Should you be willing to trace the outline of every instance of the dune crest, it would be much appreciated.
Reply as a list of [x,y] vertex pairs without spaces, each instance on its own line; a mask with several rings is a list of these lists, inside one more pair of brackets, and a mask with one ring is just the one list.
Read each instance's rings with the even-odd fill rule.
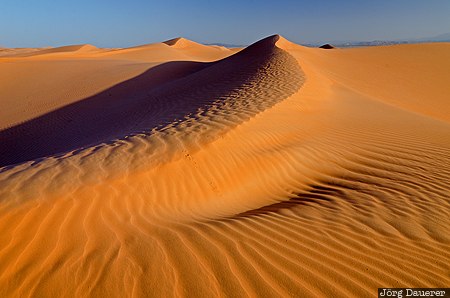
[[84,53],[95,52],[99,50],[99,48],[89,44],[82,44],[80,45],[63,46],[59,47],[46,49],[39,50],[29,53],[23,54],[26,56],[33,56],[42,55],[57,54],[61,53],[62,54],[67,54]]
[[163,43],[173,47],[176,48],[183,48],[191,46],[205,46],[195,42],[181,37],[177,37],[163,42]]
[[81,52],[98,50],[98,48],[92,45],[88,44],[84,44],[80,45],[66,46],[50,49],[53,51],[58,52],[77,52],[75,51]]
[[282,36],[280,35],[276,35],[277,37],[277,41],[276,39],[275,45],[280,48],[286,50],[288,50],[296,48],[301,47],[301,46],[292,42],[288,40]]

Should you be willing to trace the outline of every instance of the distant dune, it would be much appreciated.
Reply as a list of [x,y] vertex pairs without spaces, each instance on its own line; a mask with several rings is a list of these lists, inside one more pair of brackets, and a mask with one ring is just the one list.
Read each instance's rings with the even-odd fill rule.
[[100,50],[96,47],[88,44],[84,44],[82,45],[77,45],[65,46],[53,48],[34,48],[26,49],[28,48],[16,49],[11,49],[8,54],[2,56],[23,57],[27,57],[41,55],[54,54],[56,58],[56,55],[66,54],[68,53],[73,55],[74,54],[87,53]]
[[[88,44],[83,44],[81,45],[63,46],[61,47],[53,48],[46,50],[44,50],[46,54],[47,53],[52,53],[71,52],[88,52],[98,50],[98,48],[92,45]],[[45,53],[42,51],[39,54]]]
[[203,47],[203,45],[197,43],[181,37],[176,38],[172,39],[163,42],[163,43],[176,48],[196,47]]
[[0,49],[0,297],[154,297],[188,296],[192,297],[241,296],[286,297],[374,297],[379,287],[446,287],[450,282],[450,83],[450,43],[438,43],[327,50],[303,47],[274,34],[240,50],[204,45],[182,38],[124,49],[101,49],[87,44],[43,49]]

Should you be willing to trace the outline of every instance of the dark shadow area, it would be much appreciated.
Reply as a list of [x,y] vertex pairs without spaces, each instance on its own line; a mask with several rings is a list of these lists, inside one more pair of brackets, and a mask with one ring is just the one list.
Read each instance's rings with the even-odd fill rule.
[[[57,109],[48,113],[15,126],[0,131],[0,167],[69,151],[101,143],[116,138],[120,138],[134,131],[137,118],[142,117],[140,112],[144,97],[148,99],[146,106],[155,104],[149,97],[154,90],[161,86],[169,83],[207,67],[210,63],[183,61],[165,63],[154,67],[135,77],[120,83],[102,92]],[[154,121],[147,119],[148,129],[163,123],[162,117],[153,117]]]

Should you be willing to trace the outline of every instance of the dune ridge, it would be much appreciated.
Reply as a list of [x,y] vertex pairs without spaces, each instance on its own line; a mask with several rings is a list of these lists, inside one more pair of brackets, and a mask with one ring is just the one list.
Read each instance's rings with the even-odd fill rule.
[[[49,156],[48,151],[50,146],[53,154],[109,142],[140,133],[145,135],[155,130],[165,135],[171,135],[175,139],[186,134],[198,134],[203,130],[208,130],[209,138],[222,131],[226,131],[226,127],[237,125],[293,93],[298,89],[302,82],[301,71],[294,59],[274,46],[274,40],[266,39],[235,55],[217,62],[200,64],[196,63],[176,65],[188,69],[182,78],[174,77],[150,90],[146,79],[144,90],[132,90],[133,94],[128,86],[138,79],[132,78],[133,82],[125,83],[114,89],[110,89],[96,96],[51,112],[45,115],[7,129],[0,132],[0,140],[3,145],[0,152],[0,165],[10,165],[15,163]],[[189,142],[204,142],[205,136],[200,136],[198,141],[194,135]],[[111,93],[121,92],[115,101],[111,100]],[[286,76],[294,76],[293,80],[286,82]],[[82,115],[77,118],[72,115]],[[123,98],[126,92],[127,99]],[[262,101],[261,94],[265,97]]]
[[48,48],[40,49],[20,50],[10,51],[9,56],[20,57],[31,57],[51,54],[55,55],[80,54],[96,52],[100,50],[100,49],[92,45],[88,44],[79,44],[81,45],[60,46],[62,47]]
[[[386,54],[378,55],[379,49],[352,49],[353,57],[342,50],[325,51],[298,46],[279,36],[270,36],[231,56],[214,62],[187,61],[153,65],[148,70],[101,93],[0,132],[0,154],[3,166],[0,171],[0,292],[2,296],[201,296],[257,296],[348,297],[375,296],[379,287],[443,287],[449,284],[450,236],[449,232],[450,125],[427,112],[419,113],[400,97],[395,100],[378,89],[385,73],[378,69],[370,83],[361,75],[354,57],[371,57],[369,64],[385,62]],[[403,73],[410,83],[398,86],[395,92],[411,93],[412,86],[421,80],[421,66],[412,67]],[[449,68],[435,66],[448,52],[435,49],[434,59],[427,60],[437,75],[446,76]],[[438,80],[435,87],[445,90]],[[394,69],[388,76],[402,72]]]
[[196,46],[205,47],[205,45],[200,45],[202,44],[197,43],[181,37],[177,37],[163,42],[163,43],[176,48],[182,48],[192,46]]

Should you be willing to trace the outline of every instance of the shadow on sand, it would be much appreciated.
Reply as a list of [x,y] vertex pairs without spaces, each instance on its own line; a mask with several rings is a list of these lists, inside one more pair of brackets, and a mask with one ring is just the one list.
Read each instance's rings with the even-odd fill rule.
[[[133,78],[125,81],[92,96],[62,107],[38,117],[9,128],[0,131],[0,167],[15,164],[22,162],[90,146],[125,136],[137,129],[136,120],[141,119],[149,113],[156,117],[149,117],[144,121],[147,129],[151,129],[179,116],[172,108],[165,111],[156,105],[161,105],[158,97],[151,97],[155,89],[207,67],[210,63],[178,61],[165,63],[152,68]],[[198,107],[194,102],[190,107],[193,113]],[[158,115],[151,114],[152,106],[157,110]],[[179,111],[185,113],[190,111]]]

